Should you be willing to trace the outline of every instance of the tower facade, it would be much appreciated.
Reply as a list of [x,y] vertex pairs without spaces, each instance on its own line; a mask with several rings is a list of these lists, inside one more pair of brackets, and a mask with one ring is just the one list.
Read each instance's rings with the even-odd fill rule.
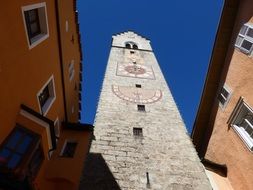
[[[190,140],[179,112],[164,78],[151,47],[150,41],[132,32],[125,32],[114,36],[108,62],[96,115],[94,136],[95,134],[95,139],[92,143],[90,156],[94,156],[93,160],[103,160],[104,164],[99,163],[95,164],[98,169],[97,173],[89,174],[96,176],[93,184],[89,184],[94,188],[106,187],[109,189],[128,189],[138,190],[150,188],[151,189],[197,189],[201,190],[210,189],[209,182],[192,144]],[[86,167],[93,165],[87,163]],[[87,179],[92,176],[86,175]]]

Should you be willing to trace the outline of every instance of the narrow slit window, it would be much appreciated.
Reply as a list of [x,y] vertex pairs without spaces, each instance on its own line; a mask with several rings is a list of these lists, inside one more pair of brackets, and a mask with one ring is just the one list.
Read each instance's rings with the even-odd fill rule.
[[139,84],[134,85],[137,87],[135,88],[141,88],[141,85]]
[[138,111],[145,112],[146,110],[145,109],[145,105],[137,105]]
[[133,135],[136,137],[143,137],[143,135],[142,128],[133,128]]

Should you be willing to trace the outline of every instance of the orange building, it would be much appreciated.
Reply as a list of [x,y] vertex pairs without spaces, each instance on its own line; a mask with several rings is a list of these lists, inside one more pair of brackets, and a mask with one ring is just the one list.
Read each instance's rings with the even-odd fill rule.
[[0,14],[1,30],[0,83],[1,94],[0,101],[0,189],[33,189],[37,190],[66,189],[78,189],[84,161],[89,148],[91,134],[93,126],[80,123],[81,100],[82,56],[77,12],[75,0],[46,0],[42,1],[36,0],[15,0],[2,3]]
[[253,84],[252,86],[253,76],[253,4],[251,0],[225,0],[222,14],[211,59],[200,104],[192,134],[192,138],[201,159],[207,169],[207,173],[214,189],[220,189],[249,190],[253,189],[253,164],[252,166],[253,158],[253,95]]

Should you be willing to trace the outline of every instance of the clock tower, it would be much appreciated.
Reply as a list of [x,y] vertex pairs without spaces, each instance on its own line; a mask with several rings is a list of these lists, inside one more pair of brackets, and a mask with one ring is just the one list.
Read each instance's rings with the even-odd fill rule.
[[199,160],[191,141],[188,135],[179,112],[152,50],[149,40],[130,31],[122,33],[113,36],[112,44],[99,101],[94,125],[95,129],[90,153],[87,160],[85,172],[81,181],[81,186],[92,189],[124,189],[129,190],[160,189],[165,190],[173,189],[177,190],[182,189],[207,190],[211,189],[209,182],[205,174],[204,168]]

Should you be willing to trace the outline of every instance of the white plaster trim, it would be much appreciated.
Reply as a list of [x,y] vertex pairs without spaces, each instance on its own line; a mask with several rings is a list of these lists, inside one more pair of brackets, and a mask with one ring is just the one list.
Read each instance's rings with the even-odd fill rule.
[[[49,37],[49,29],[48,24],[47,11],[46,2],[41,2],[43,3],[40,3],[24,6],[21,7],[22,12],[23,20],[26,36],[29,49],[31,49],[33,48],[43,41]],[[38,9],[43,7],[45,10],[44,17],[46,25],[47,26],[44,26],[47,32],[46,33],[42,33],[34,37],[33,39],[34,43],[33,41],[30,45],[29,38],[26,23],[25,16],[24,12],[27,11],[34,9]],[[42,16],[41,14],[40,16]]]
[[23,116],[34,122],[43,127],[46,128],[47,139],[48,143],[49,150],[52,149],[52,142],[51,137],[50,128],[49,124],[38,118],[24,110],[22,110],[21,109],[20,114]]
[[60,122],[58,118],[59,117],[57,117],[54,122],[54,125],[57,129],[59,133],[57,135],[55,132],[55,136],[59,138],[60,136]]

